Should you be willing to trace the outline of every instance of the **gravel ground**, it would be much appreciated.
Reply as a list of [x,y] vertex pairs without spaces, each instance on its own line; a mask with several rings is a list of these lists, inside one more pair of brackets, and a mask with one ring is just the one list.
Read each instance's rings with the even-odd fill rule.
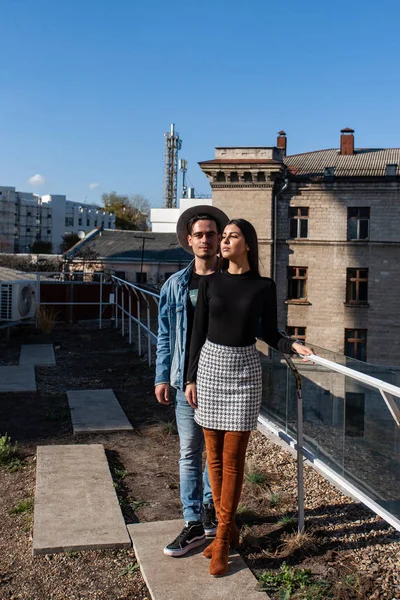
[[[18,442],[23,468],[13,473],[0,468],[0,600],[149,600],[149,594],[139,571],[133,551],[102,551],[71,553],[32,558],[31,552],[32,510],[15,515],[10,513],[19,502],[34,497],[35,455],[37,445],[59,443],[104,443],[111,465],[125,471],[123,479],[117,479],[118,491],[126,523],[180,518],[178,459],[178,441],[172,425],[173,411],[158,406],[153,397],[153,372],[114,331],[75,326],[71,328],[56,328],[53,340],[56,346],[57,369],[37,369],[39,394],[0,394],[1,435],[6,431]],[[400,600],[399,534],[367,509],[341,494],[309,466],[305,465],[306,515],[307,532],[313,536],[311,542],[297,549],[285,547],[285,538],[297,529],[294,522],[281,520],[284,515],[296,515],[296,463],[292,455],[258,432],[253,433],[250,441],[247,458],[247,471],[238,518],[242,526],[241,553],[256,575],[267,569],[278,572],[283,562],[299,568],[308,568],[319,577],[329,582],[330,596],[306,596],[316,600],[329,597],[335,600],[366,599]],[[133,433],[73,437],[65,391],[83,386],[104,388],[112,387],[135,428]],[[32,341],[27,331],[19,330],[8,342],[0,341],[0,364],[17,364],[20,343]]]

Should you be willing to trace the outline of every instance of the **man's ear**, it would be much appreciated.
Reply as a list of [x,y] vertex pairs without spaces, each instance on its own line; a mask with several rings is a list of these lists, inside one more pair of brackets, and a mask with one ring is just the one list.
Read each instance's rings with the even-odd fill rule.
[[190,235],[187,236],[188,245],[191,247],[192,245],[192,236]]

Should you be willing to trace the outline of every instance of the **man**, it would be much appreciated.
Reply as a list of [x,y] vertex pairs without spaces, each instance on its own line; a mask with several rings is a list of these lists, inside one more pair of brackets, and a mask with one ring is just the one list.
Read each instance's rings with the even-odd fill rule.
[[189,208],[180,217],[177,224],[177,236],[181,246],[194,255],[194,260],[184,269],[172,275],[165,283],[161,291],[159,305],[159,323],[156,367],[155,394],[159,403],[169,405],[172,401],[169,385],[176,389],[175,403],[176,419],[180,444],[180,492],[183,509],[184,527],[179,536],[164,548],[164,553],[175,557],[184,555],[191,549],[204,543],[206,537],[213,537],[216,532],[217,523],[208,474],[207,465],[202,478],[202,455],[204,442],[202,428],[194,421],[194,410],[186,400],[184,393],[190,341],[199,284],[200,279],[215,272],[219,259],[217,255],[222,231],[229,218],[224,213],[215,207],[201,205]]

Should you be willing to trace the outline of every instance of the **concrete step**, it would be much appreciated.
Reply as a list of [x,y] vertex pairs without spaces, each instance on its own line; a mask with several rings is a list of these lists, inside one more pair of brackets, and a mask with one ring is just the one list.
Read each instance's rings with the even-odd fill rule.
[[235,552],[231,552],[229,570],[226,576],[219,578],[212,577],[209,573],[210,561],[201,556],[205,546],[193,549],[189,554],[179,558],[173,558],[163,554],[163,547],[174,539],[181,531],[183,524],[182,520],[169,521],[145,523],[128,525],[128,530],[130,534],[137,559],[140,565],[141,571],[153,600],[210,600],[268,600],[267,594],[259,590],[257,580],[248,568],[242,558]]
[[40,446],[37,450],[37,465],[34,516],[33,555],[48,554],[66,551],[74,551],[110,548],[129,548],[131,543],[113,484],[103,446],[99,443],[90,445],[70,445]]
[[74,434],[111,431],[132,430],[133,428],[122,409],[114,393],[111,389],[102,389],[100,390],[76,390],[67,392],[68,400],[71,412],[71,416]]
[[0,366],[0,392],[37,392],[36,384],[34,366]]
[[54,348],[52,344],[33,344],[31,345],[22,345],[20,355],[19,365],[28,366],[55,366],[56,364],[55,356],[54,352]]

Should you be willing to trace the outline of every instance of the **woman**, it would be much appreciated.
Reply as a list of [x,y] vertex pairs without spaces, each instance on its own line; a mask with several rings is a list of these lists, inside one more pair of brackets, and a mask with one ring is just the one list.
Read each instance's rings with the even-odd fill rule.
[[251,430],[256,428],[262,394],[261,364],[255,344],[261,318],[263,339],[271,346],[285,353],[295,352],[304,356],[312,354],[310,349],[280,333],[277,328],[277,304],[275,282],[259,275],[257,235],[254,228],[249,222],[242,219],[235,219],[228,222],[222,234],[221,255],[229,264],[227,270],[203,278],[200,284],[191,342],[185,394],[190,405],[196,410],[195,419],[203,428],[206,445],[209,474],[218,523],[216,538],[203,554],[211,559],[210,574],[222,577],[228,570],[229,544],[237,545],[239,534],[234,520],[241,492],[246,450]]

